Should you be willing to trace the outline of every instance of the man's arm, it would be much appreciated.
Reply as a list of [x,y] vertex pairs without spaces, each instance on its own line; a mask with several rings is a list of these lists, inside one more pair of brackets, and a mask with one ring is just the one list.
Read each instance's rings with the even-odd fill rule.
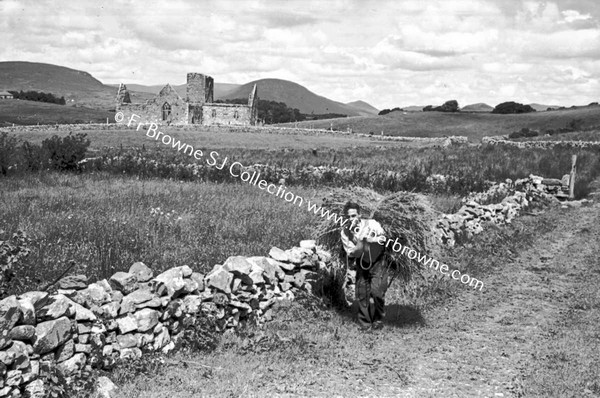
[[343,229],[341,232],[341,239],[344,249],[349,257],[360,257],[363,252],[363,241],[359,240],[356,246],[346,234],[346,233]]

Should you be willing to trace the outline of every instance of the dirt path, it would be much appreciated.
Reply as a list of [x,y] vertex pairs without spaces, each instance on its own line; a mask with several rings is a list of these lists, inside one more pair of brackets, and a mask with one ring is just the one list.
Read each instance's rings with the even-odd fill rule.
[[568,309],[566,303],[574,294],[582,280],[589,277],[590,260],[597,260],[600,248],[600,206],[564,210],[553,231],[538,238],[534,246],[524,252],[513,262],[506,262],[504,268],[486,278],[486,287],[483,292],[470,291],[454,301],[427,314],[427,319],[430,326],[421,332],[403,336],[402,343],[414,346],[414,355],[408,358],[412,372],[408,387],[377,390],[376,395],[391,395],[411,397],[441,396],[450,397],[480,396],[485,397],[519,396],[528,365],[537,348],[548,345],[555,328],[560,328],[561,319]]

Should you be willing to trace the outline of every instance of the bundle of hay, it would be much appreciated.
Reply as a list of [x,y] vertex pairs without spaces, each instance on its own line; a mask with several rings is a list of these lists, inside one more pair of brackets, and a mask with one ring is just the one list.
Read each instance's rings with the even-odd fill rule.
[[[416,251],[422,255],[433,256],[434,249],[432,228],[436,219],[436,212],[431,206],[425,196],[418,194],[406,192],[397,192],[387,196],[380,195],[370,189],[354,187],[349,189],[337,189],[324,199],[322,207],[347,219],[343,212],[343,207],[348,200],[360,204],[362,218],[372,218],[380,223],[386,234],[386,238],[394,241],[397,237],[400,244]],[[395,252],[390,244],[384,251],[391,268],[394,277],[398,276],[407,282],[416,277],[424,277],[425,267],[416,259],[410,260],[406,253]],[[342,227],[334,220],[328,220],[324,218],[318,226],[315,232],[317,243],[334,253],[338,253],[341,261],[345,264],[346,255],[341,242],[340,235]]]

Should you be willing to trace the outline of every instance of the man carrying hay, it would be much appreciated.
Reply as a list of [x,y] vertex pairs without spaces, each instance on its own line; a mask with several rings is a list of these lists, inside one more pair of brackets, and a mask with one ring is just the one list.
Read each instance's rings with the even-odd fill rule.
[[384,316],[385,295],[388,285],[388,267],[383,244],[386,240],[382,226],[374,219],[360,219],[360,204],[349,201],[344,206],[343,213],[351,222],[350,227],[341,228],[341,239],[348,261],[354,262],[356,267],[356,298],[358,302],[358,322],[363,330],[368,328],[381,329],[383,325],[382,320]]

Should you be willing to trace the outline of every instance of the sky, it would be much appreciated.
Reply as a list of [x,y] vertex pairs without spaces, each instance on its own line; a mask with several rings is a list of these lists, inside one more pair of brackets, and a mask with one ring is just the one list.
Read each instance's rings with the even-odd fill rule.
[[104,1],[100,0],[0,0],[0,61],[25,61],[50,63],[88,72],[104,83],[147,84],[184,84],[188,71],[209,74],[218,83],[242,84],[262,78],[279,78],[293,81],[320,95],[341,102],[363,100],[380,109],[416,105],[439,105],[454,98],[461,105],[483,102],[493,106],[504,101],[553,105],[583,105],[600,100],[600,0],[567,0],[545,1],[495,0],[388,1],[382,0],[259,0],[255,1],[235,0]]

